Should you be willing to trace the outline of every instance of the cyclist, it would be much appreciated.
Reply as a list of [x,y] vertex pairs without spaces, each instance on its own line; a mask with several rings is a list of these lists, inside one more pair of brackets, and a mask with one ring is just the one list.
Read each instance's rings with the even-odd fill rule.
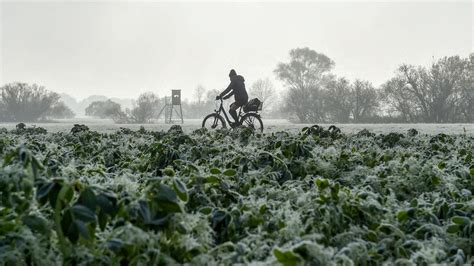
[[239,125],[237,110],[240,106],[241,107],[248,103],[248,96],[247,92],[245,88],[244,79],[241,75],[237,75],[236,70],[232,69],[229,74],[230,81],[231,81],[229,85],[221,94],[216,97],[216,100],[223,99],[227,99],[234,95],[235,102],[230,105],[229,113],[235,121],[231,126]]

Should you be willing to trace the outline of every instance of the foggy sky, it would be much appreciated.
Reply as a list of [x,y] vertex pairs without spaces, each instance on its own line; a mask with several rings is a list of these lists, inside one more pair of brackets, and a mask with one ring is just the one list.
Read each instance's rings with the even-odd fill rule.
[[191,98],[194,88],[201,83],[206,89],[223,89],[228,83],[228,72],[232,67],[244,76],[248,87],[258,78],[271,77],[279,91],[284,85],[275,80],[273,72],[278,62],[288,60],[288,53],[291,48],[306,47],[324,53],[336,62],[334,73],[352,80],[358,78],[371,81],[377,86],[389,79],[400,64],[428,65],[439,57],[453,55],[468,56],[473,50],[473,6],[471,1],[459,2],[304,2],[262,3],[170,2],[56,2],[26,3],[0,2],[0,47],[0,84],[16,81],[40,84],[53,91],[66,93],[79,98],[100,94],[112,97],[136,98],[141,92],[152,91],[161,96],[169,95],[171,89],[182,89],[185,98]]

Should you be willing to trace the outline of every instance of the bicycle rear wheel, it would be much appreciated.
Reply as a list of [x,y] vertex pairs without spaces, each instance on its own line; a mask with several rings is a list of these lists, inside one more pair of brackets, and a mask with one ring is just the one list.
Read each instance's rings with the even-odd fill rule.
[[215,113],[211,114],[210,114],[205,117],[202,123],[202,127],[207,129],[212,130],[223,128],[226,128],[226,124],[222,116],[219,115]]
[[259,115],[255,113],[248,113],[244,115],[240,121],[240,123],[243,127],[247,127],[251,129],[256,132],[263,132],[263,123]]

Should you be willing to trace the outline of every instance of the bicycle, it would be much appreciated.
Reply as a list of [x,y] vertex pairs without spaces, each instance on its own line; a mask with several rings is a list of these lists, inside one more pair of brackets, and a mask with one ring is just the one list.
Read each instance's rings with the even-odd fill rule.
[[[258,131],[263,132],[263,123],[261,117],[258,113],[259,110],[262,110],[263,103],[261,103],[257,106],[249,106],[250,102],[243,106],[249,109],[245,112],[242,112],[242,107],[240,107],[238,112],[239,124],[234,126],[231,122],[223,106],[223,99],[218,99],[220,100],[220,104],[219,108],[215,109],[215,112],[208,115],[204,118],[202,125],[203,128],[214,129],[223,128],[227,127],[226,121],[233,129],[240,126],[248,127],[254,131]],[[223,117],[221,114],[222,112],[224,115]]]

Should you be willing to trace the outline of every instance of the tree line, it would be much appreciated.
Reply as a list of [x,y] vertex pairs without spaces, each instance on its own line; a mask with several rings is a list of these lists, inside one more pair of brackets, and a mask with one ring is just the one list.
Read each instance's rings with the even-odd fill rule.
[[458,122],[474,122],[474,84],[473,79],[474,53],[467,58],[457,56],[444,57],[437,60],[429,67],[417,66],[403,64],[395,71],[395,76],[376,89],[369,81],[360,80],[350,81],[343,77],[338,77],[331,73],[335,63],[329,57],[308,48],[298,48],[290,51],[290,62],[280,63],[274,71],[278,79],[284,82],[287,90],[284,99],[284,111],[295,121],[306,123],[336,122],[340,123],[401,122],[451,123]]
[[[91,117],[112,119],[117,123],[151,123],[153,119],[164,118],[169,110],[163,108],[166,104],[170,104],[171,97],[162,97],[150,92],[139,95],[132,109],[122,109],[121,105],[111,100],[99,101],[92,102],[85,110],[85,114]],[[193,101],[183,100],[182,105],[183,117],[191,119],[200,119],[211,112],[216,108],[215,96],[221,93],[217,90],[206,90],[203,86],[199,85],[195,89],[193,93]],[[269,79],[259,79],[250,86],[249,91],[250,95],[269,102],[267,113],[273,107],[271,103],[276,97],[276,92],[274,87]],[[157,117],[161,114],[161,117]]]
[[[65,105],[58,93],[52,92],[47,90],[42,86],[35,84],[30,85],[25,83],[15,82],[17,83],[10,83],[0,87],[0,121],[7,122],[27,122],[48,121],[54,119],[74,118],[75,114],[69,107]],[[118,103],[110,99],[104,100],[94,101],[85,108],[85,113],[87,116],[104,119],[111,119],[117,123],[149,123],[156,119],[165,104],[171,100],[169,97],[161,97],[151,92],[141,94],[135,101],[132,108],[124,108]],[[215,108],[215,98],[220,92],[216,90],[207,90],[202,86],[197,86],[192,97],[196,100],[192,101],[183,100],[182,105],[184,117],[189,118],[202,118]],[[262,79],[256,81],[250,89],[250,94],[265,100],[270,100],[274,98],[275,92],[273,85],[269,79]],[[162,115],[165,115],[166,109]]]
[[75,116],[74,112],[60,100],[59,94],[47,90],[42,86],[35,84],[30,85],[25,83],[16,82],[4,85],[0,89],[0,121],[9,122],[29,122],[62,118],[71,118]]
[[[403,64],[394,72],[394,76],[377,88],[369,81],[357,79],[353,81],[337,76],[331,72],[335,65],[334,61],[324,54],[307,48],[296,48],[289,52],[290,60],[286,62],[279,63],[274,71],[275,76],[284,83],[285,89],[283,96],[279,97],[270,79],[258,79],[248,87],[250,98],[258,98],[264,102],[264,118],[285,118],[294,122],[307,123],[388,123],[392,122],[405,123],[439,123],[474,122],[474,54],[470,54],[468,58],[454,56],[439,58],[428,67]],[[0,121],[27,122],[74,117],[72,110],[63,103],[57,93],[48,91],[43,87],[35,84],[31,85],[24,83],[9,83],[0,88]],[[112,119],[117,123],[148,123],[156,119],[163,107],[169,99],[149,92],[140,95],[132,108],[122,109],[121,105],[111,100],[91,102],[85,111],[87,116]],[[201,118],[215,109],[215,97],[221,91],[207,90],[202,86],[196,86],[193,95],[193,101],[182,101],[184,118]]]

